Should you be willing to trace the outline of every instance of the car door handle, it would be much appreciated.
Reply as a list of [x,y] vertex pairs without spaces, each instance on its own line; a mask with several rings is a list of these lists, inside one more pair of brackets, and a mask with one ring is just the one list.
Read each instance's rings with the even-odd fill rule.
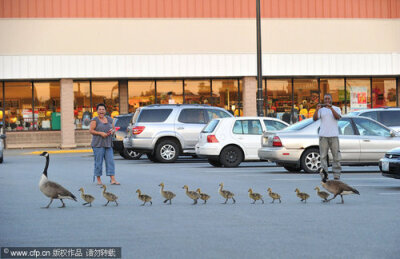
[[179,127],[176,129],[181,130],[185,129],[183,128],[185,127]]
[[370,140],[368,139],[363,139],[364,142],[370,142]]

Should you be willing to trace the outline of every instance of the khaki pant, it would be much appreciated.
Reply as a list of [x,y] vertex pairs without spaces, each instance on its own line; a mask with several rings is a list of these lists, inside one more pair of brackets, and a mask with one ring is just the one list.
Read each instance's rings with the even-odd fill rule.
[[[330,148],[333,157],[332,168],[333,174],[335,179],[339,179],[340,177],[341,172],[340,157],[340,153],[339,138],[337,137],[319,137],[319,148],[321,160],[321,166],[327,173],[328,171],[328,152]],[[321,174],[321,177],[323,177],[323,174]]]

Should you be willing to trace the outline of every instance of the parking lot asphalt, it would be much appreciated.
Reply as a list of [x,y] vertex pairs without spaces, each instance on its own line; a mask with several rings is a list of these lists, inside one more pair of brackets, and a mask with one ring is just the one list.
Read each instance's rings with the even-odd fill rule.
[[[66,208],[59,209],[60,202],[56,199],[49,209],[41,209],[50,201],[39,191],[38,184],[46,160],[42,157],[14,151],[6,153],[4,164],[0,164],[0,243],[2,247],[28,246],[33,247],[122,247],[122,258],[245,258],[397,258],[400,253],[400,230],[400,180],[382,177],[377,167],[344,167],[342,180],[359,190],[361,196],[351,195],[344,197],[345,204],[337,204],[341,198],[323,204],[312,189],[320,183],[319,175],[289,173],[271,163],[243,163],[239,168],[214,168],[202,159],[180,159],[175,164],[155,164],[144,158],[137,161],[125,160],[115,155],[117,180],[121,182],[120,186],[111,186],[104,175],[103,182],[107,184],[108,190],[119,196],[119,207],[110,204],[104,208],[105,200],[101,194],[101,189],[92,182],[93,158],[90,153],[50,154],[49,179],[60,183],[78,197],[78,202],[66,200]],[[200,188],[212,197],[207,204],[192,205],[182,188],[186,183],[191,191]],[[235,193],[236,204],[221,204],[224,200],[218,193],[218,186],[222,181],[226,189]],[[161,181],[165,183],[165,189],[177,194],[171,205],[164,205],[158,185]],[[84,207],[78,191],[83,186],[86,192],[96,197],[92,207]],[[138,188],[153,198],[153,205],[142,207],[135,192]],[[251,204],[247,192],[249,188],[264,195],[265,204]],[[267,192],[268,187],[282,196],[282,203],[271,204]],[[294,191],[297,187],[311,196],[306,204],[300,202]]]

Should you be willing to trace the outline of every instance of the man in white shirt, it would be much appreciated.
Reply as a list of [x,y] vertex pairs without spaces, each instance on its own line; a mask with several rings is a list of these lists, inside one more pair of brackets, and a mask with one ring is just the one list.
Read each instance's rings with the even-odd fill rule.
[[[330,148],[333,158],[332,169],[335,180],[339,180],[341,172],[340,157],[339,136],[338,121],[341,117],[341,112],[340,108],[332,105],[332,98],[331,94],[326,93],[324,96],[324,105],[318,104],[315,112],[313,116],[314,121],[320,119],[321,121],[319,133],[319,147],[321,162],[321,169],[328,173],[328,152]],[[324,178],[323,173],[324,172],[320,171],[321,177]]]

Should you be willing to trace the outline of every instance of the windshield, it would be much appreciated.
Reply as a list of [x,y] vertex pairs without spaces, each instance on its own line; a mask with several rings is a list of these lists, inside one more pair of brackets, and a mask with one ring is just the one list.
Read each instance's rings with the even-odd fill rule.
[[349,116],[357,116],[361,113],[360,112],[354,111],[355,112],[350,112],[345,115]]
[[219,121],[220,120],[213,120],[209,123],[208,123],[202,131],[204,133],[209,133],[213,132],[217,125],[218,125]]
[[308,118],[310,119],[303,120],[287,127],[281,131],[297,131],[303,129],[308,126],[312,124],[314,122],[312,118]]

